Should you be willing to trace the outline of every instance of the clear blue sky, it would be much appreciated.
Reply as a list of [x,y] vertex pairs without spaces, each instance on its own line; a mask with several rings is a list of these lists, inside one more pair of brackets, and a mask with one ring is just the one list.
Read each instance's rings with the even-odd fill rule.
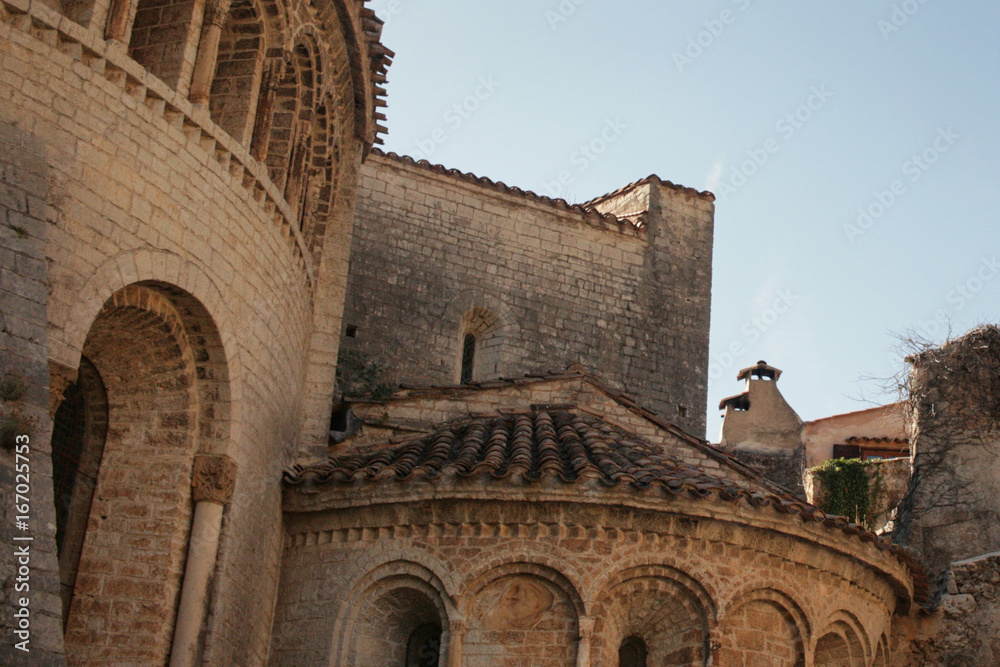
[[[1000,4],[996,0],[804,3],[746,0],[691,2],[583,0],[377,0],[370,4],[386,23],[382,41],[397,53],[390,71],[387,150],[420,157],[539,192],[581,202],[652,173],[680,184],[717,192],[707,437],[718,438],[720,398],[740,391],[736,371],[763,358],[782,369],[781,391],[804,420],[859,409],[890,400],[869,377],[888,376],[903,368],[893,333],[913,330],[937,342],[982,322],[1000,322],[1000,59]],[[594,160],[581,160],[576,150],[600,136],[609,122],[618,136]],[[572,182],[560,192],[557,177],[569,170]]]

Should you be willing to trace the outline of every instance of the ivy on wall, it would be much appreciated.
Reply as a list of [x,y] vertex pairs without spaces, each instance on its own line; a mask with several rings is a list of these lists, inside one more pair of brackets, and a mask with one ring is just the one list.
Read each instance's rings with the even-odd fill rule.
[[870,529],[875,527],[876,503],[882,484],[880,469],[874,465],[877,460],[845,459],[831,459],[814,469],[814,475],[819,478],[823,489],[819,505],[824,512],[843,516],[858,524]]

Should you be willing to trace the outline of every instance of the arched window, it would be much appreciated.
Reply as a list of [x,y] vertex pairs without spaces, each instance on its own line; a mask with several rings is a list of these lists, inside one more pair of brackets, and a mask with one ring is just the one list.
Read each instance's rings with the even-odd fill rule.
[[619,659],[618,663],[619,667],[646,667],[647,649],[645,642],[640,638],[636,636],[630,636],[623,641],[619,649]]
[[455,358],[456,378],[460,384],[498,378],[502,372],[501,366],[504,338],[498,316],[492,311],[483,307],[473,307],[464,314],[458,328],[457,353]]
[[475,335],[471,333],[467,333],[464,338],[462,353],[460,384],[466,384],[471,382],[473,378],[473,372],[475,357],[476,339]]
[[437,667],[439,663],[442,630],[439,624],[429,623],[420,626],[412,632],[407,643],[407,647],[405,667]]

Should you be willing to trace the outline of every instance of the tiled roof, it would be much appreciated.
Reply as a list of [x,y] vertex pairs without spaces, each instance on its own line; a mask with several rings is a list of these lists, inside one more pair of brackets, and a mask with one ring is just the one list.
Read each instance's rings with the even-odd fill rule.
[[[382,136],[387,132],[387,128],[378,122],[386,120],[386,116],[378,109],[387,105],[386,98],[386,89],[381,85],[386,82],[387,72],[395,53],[380,42],[383,23],[371,8],[362,6],[360,13],[364,38],[367,48],[367,55],[370,65],[370,75],[372,79],[372,97],[371,101],[374,125],[372,139],[374,144],[384,144]],[[358,101],[362,103],[360,111],[364,111],[363,99]]]
[[293,485],[310,481],[314,483],[349,483],[392,477],[401,480],[416,478],[431,480],[448,475],[461,477],[486,476],[499,480],[531,482],[551,475],[566,483],[592,479],[609,486],[625,483],[640,490],[659,483],[671,489],[701,491],[722,485],[733,486],[730,482],[703,472],[593,415],[541,411],[467,420],[442,427],[430,435],[398,446],[367,454],[352,454],[330,459],[326,464],[310,469],[292,469],[285,475],[286,482]]
[[476,418],[446,424],[430,435],[387,448],[332,457],[326,463],[306,468],[296,464],[284,472],[284,483],[290,487],[345,486],[392,481],[438,482],[458,478],[476,478],[508,484],[526,484],[544,480],[567,484],[588,483],[604,488],[627,487],[637,490],[653,489],[674,495],[686,494],[697,499],[715,496],[724,501],[743,501],[754,507],[771,507],[779,513],[798,515],[805,521],[817,522],[859,538],[893,554],[908,566],[913,576],[917,602],[926,602],[929,591],[927,578],[918,562],[905,550],[841,517],[830,515],[788,494],[766,494],[754,492],[691,466],[656,447],[592,415],[539,411],[533,413]]
[[[411,157],[374,148],[372,154],[447,176],[502,193],[513,195],[538,203],[558,209],[577,213],[588,219],[599,220],[624,227],[642,229],[646,226],[647,211],[624,216],[598,212],[589,202],[582,204],[572,204],[561,198],[553,198],[488,178],[430,162],[424,159],[418,161]],[[710,192],[700,192],[696,190],[664,181],[654,174],[635,183],[593,200],[595,202],[642,183],[653,182],[700,197],[715,198]]]
[[[490,380],[476,381],[461,385],[400,385],[399,389],[389,400],[404,400],[414,398],[449,398],[458,397],[472,392],[563,380],[579,380],[587,383],[614,401],[698,450],[708,457],[736,470],[739,474],[779,495],[787,491],[744,464],[727,452],[703,439],[698,438],[637,403],[632,397],[613,388],[585,372],[579,364],[574,364],[564,371],[551,371],[547,373],[529,374],[516,378],[499,378]],[[348,397],[348,403],[366,403],[366,399],[352,400]]]
[[580,205],[586,208],[591,208],[604,201],[646,184],[652,183],[699,197],[715,201],[715,197],[713,193],[709,191],[699,191],[693,188],[676,184],[668,180],[661,179],[656,173],[628,184],[608,193],[604,194],[582,203]]
[[442,175],[451,177],[472,184],[491,189],[501,193],[513,195],[551,207],[580,214],[587,218],[598,220],[624,227],[638,227],[635,220],[628,219],[621,219],[614,215],[601,213],[577,204],[571,204],[562,198],[552,198],[524,189],[470,173],[430,162],[424,159],[418,161],[411,157],[400,155],[394,152],[388,152],[375,148],[372,153],[407,165],[414,166]]
[[903,447],[908,446],[909,440],[905,438],[885,437],[849,436],[851,437],[846,438],[846,443],[853,444],[873,443],[876,444],[886,444],[897,445]]

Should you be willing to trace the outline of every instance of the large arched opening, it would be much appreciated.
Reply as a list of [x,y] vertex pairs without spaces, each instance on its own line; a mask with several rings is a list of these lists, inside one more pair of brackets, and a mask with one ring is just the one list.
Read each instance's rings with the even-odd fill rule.
[[360,666],[369,665],[398,665],[402,667],[436,667],[441,661],[443,635],[448,621],[444,605],[435,589],[424,581],[405,575],[390,577],[379,582],[368,594],[357,611],[347,664]]
[[184,291],[162,283],[148,282],[124,287],[106,301],[91,326],[83,346],[81,365],[55,413],[52,448],[59,522],[60,574],[64,592],[67,660],[72,663],[129,662],[164,663],[168,657],[182,581],[192,514],[191,477],[195,453],[223,453],[229,434],[229,397],[228,370],[218,331],[203,305]]

